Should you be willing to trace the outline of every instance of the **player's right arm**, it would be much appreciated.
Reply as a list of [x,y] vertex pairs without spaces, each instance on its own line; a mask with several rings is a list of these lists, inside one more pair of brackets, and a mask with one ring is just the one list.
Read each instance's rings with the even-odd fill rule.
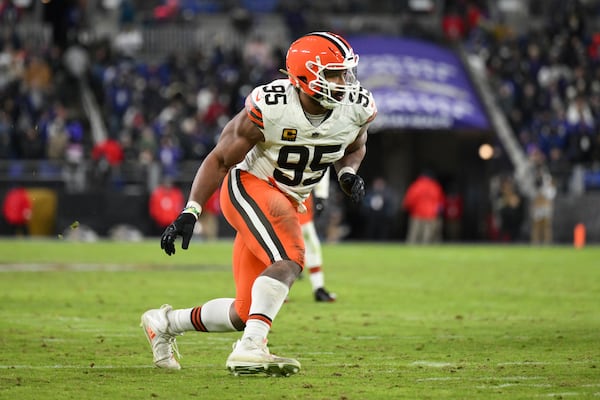
[[207,156],[201,165],[196,174],[192,184],[190,195],[188,200],[196,202],[201,205],[205,203],[208,199],[216,190],[231,167],[242,161],[248,152],[260,141],[264,141],[264,137],[262,133],[254,123],[249,118],[246,110],[242,110],[231,120],[225,126],[215,147]]
[[264,136],[257,126],[251,121],[246,110],[242,110],[231,120],[225,126],[215,147],[207,156],[200,166],[194,178],[186,207],[173,223],[167,227],[161,237],[161,247],[169,256],[175,253],[175,241],[178,236],[182,236],[182,248],[187,249],[193,233],[194,226],[202,210],[202,206],[218,188],[229,169],[244,159],[245,156],[257,142],[264,140]]

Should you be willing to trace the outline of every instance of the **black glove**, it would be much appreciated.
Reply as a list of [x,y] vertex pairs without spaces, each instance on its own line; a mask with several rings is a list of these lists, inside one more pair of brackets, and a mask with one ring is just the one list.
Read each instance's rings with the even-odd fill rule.
[[314,217],[317,218],[322,214],[325,208],[326,199],[317,197],[313,197],[313,205]]
[[161,249],[163,249],[168,256],[175,254],[175,240],[178,236],[182,236],[182,249],[188,249],[190,241],[192,237],[194,227],[197,220],[196,216],[189,212],[182,212],[173,223],[172,223],[166,228],[161,237]]
[[359,203],[365,195],[365,185],[363,179],[358,175],[346,172],[340,176],[339,180],[340,186],[344,193],[350,197],[354,203]]

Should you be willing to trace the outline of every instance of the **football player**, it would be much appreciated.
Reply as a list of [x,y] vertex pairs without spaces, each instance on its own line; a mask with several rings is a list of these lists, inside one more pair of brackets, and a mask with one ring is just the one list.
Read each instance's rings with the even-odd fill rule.
[[359,202],[365,194],[364,180],[356,173],[366,153],[367,128],[378,112],[371,92],[361,87],[356,77],[356,69],[359,59],[348,42],[336,33],[314,32],[300,38],[290,45],[286,57],[286,79],[279,79],[253,89],[246,99],[245,107],[225,126],[215,147],[200,165],[193,181],[186,207],[161,236],[161,248],[169,255],[175,254],[175,238],[182,236],[181,248],[187,249],[202,206],[221,184],[221,206],[224,216],[236,231],[232,258],[236,297],[212,299],[197,307],[174,309],[168,305],[149,310],[142,315],[141,324],[151,346],[155,365],[162,368],[179,369],[180,365],[173,353],[177,353],[175,337],[186,331],[215,332],[244,331],[226,361],[226,368],[234,375],[265,373],[276,376],[288,376],[301,370],[298,360],[271,355],[267,346],[267,335],[292,285],[304,268],[305,246],[297,213],[305,210],[304,202],[330,165],[334,165],[341,189],[355,202]]

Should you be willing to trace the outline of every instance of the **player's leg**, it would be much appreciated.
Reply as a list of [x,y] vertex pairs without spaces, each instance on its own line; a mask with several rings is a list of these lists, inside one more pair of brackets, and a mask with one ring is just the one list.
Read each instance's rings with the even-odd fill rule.
[[[246,340],[239,341],[243,346],[238,346],[240,351],[232,353],[242,360],[231,359],[233,373],[246,373],[265,372],[273,374],[287,375],[299,371],[299,363],[295,360],[270,355],[266,346],[266,338],[272,322],[300,270],[299,264],[304,256],[297,220],[287,198],[264,182],[253,177],[255,194],[242,202],[256,198],[262,193],[267,198],[280,197],[280,201],[271,203],[277,209],[268,209],[267,215],[278,215],[279,226],[273,227],[268,223],[256,222],[249,227],[245,218],[269,219],[258,207],[255,212],[240,208],[239,200],[232,202],[227,191],[225,197],[228,221],[239,231],[234,244],[234,274],[237,290],[236,299],[224,298],[211,300],[197,307],[175,310],[167,304],[158,309],[148,310],[142,317],[142,326],[153,351],[155,365],[162,368],[179,369],[180,365],[173,355],[178,354],[175,337],[186,331],[221,332],[243,330],[247,321],[249,326],[243,335]],[[281,218],[281,209],[287,209],[288,218]],[[291,246],[288,250],[281,244],[280,237]],[[296,261],[286,260],[288,252]],[[262,370],[256,370],[257,358]],[[266,269],[273,260],[278,260]],[[251,249],[246,247],[246,243],[250,244]],[[294,234],[294,227],[299,231]]]
[[146,311],[142,316],[141,323],[147,338],[152,348],[154,362],[157,367],[171,369],[181,369],[180,365],[175,356],[179,354],[175,338],[187,331],[210,332],[227,332],[243,330],[244,324],[237,315],[234,304],[235,298],[216,298],[196,307],[181,309],[174,309],[169,305],[164,305],[160,308]]
[[[300,369],[300,364],[297,360],[270,354],[267,344],[267,337],[274,319],[278,313],[288,292],[289,288],[279,280],[267,275],[260,275],[254,282],[252,286],[252,301],[243,335],[234,345],[232,351],[226,361],[226,366],[232,374],[237,375],[264,373],[275,376],[287,376],[297,373]],[[277,261],[268,273],[275,274],[276,270],[289,268],[284,261]]]
[[335,295],[328,292],[325,288],[325,282],[324,273],[322,267],[322,253],[321,244],[313,221],[310,220],[301,225],[303,236],[305,243],[305,268],[308,272],[313,293],[316,301],[321,302],[331,302],[335,301]]
[[[141,317],[141,325],[152,349],[154,363],[158,368],[180,369],[181,367],[175,355],[179,356],[176,340],[176,336],[181,335],[187,331],[212,332],[221,332],[240,331],[244,329],[245,324],[239,317],[235,309],[235,298],[217,298],[195,307],[180,309],[173,309],[170,305],[166,304],[159,308],[146,311]],[[234,243],[234,248],[241,243],[241,239],[238,234]]]
[[240,317],[246,324],[242,338],[237,342],[226,363],[227,368],[235,374],[252,374],[262,372],[274,375],[289,375],[299,371],[300,363],[293,359],[280,357],[270,354],[267,347],[267,336],[274,320],[285,300],[291,286],[299,274],[304,261],[304,247],[294,204],[278,190],[269,184],[239,170],[233,170],[226,180],[226,190],[221,191],[224,216],[243,239],[244,247],[237,247],[234,259],[234,276],[236,280],[236,309]]

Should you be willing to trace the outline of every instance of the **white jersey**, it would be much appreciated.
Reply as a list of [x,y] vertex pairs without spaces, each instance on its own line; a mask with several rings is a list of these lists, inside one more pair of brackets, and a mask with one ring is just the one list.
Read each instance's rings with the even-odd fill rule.
[[263,180],[272,182],[283,192],[300,203],[306,199],[315,185],[319,182],[330,165],[343,157],[346,147],[356,139],[361,128],[375,117],[377,111],[374,100],[370,92],[361,88],[352,105],[341,105],[333,109],[328,117],[315,128],[304,114],[297,91],[288,79],[278,79],[266,85],[256,87],[246,99],[246,110],[250,119],[261,129],[265,139],[254,146],[238,166]]

